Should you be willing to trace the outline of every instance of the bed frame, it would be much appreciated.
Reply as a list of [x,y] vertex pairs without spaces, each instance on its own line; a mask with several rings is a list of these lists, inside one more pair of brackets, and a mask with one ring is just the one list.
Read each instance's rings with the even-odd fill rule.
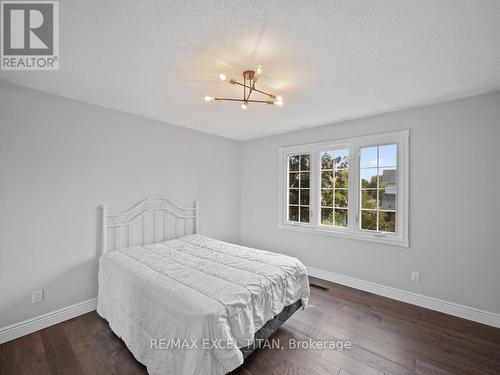
[[109,213],[106,205],[100,206],[101,216],[101,253],[102,255],[109,251],[115,250],[127,247],[149,244],[164,241],[191,233],[197,234],[199,227],[199,204],[196,200],[193,207],[182,207],[166,197],[150,197],[139,202],[124,212],[113,213]]

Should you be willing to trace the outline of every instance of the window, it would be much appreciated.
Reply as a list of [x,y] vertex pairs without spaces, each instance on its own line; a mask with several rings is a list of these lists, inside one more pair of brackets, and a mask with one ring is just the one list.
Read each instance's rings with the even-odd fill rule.
[[396,181],[397,165],[397,144],[391,144],[387,145],[375,146],[361,148],[360,155],[360,182],[361,200],[360,215],[361,219],[359,227],[363,230],[394,233],[396,225],[396,205],[397,185]]
[[339,227],[347,227],[348,221],[348,169],[349,149],[328,151],[321,152],[321,219],[320,221],[321,225],[329,225]]
[[408,246],[408,188],[409,164],[408,151],[409,131],[398,132],[305,145],[280,148],[280,228],[299,230],[350,238]]
[[310,154],[300,154],[296,155],[288,155],[288,171],[288,220],[291,222],[309,223],[310,216],[310,212],[309,208],[310,204]]

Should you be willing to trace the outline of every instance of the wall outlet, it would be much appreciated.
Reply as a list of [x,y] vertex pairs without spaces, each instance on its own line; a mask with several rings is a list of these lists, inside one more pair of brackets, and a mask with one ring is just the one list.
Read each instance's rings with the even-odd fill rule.
[[419,282],[420,280],[420,275],[418,271],[412,271],[411,274],[411,280],[414,282]]
[[32,303],[34,304],[39,303],[43,301],[43,289],[37,289],[39,290],[34,290],[32,293]]

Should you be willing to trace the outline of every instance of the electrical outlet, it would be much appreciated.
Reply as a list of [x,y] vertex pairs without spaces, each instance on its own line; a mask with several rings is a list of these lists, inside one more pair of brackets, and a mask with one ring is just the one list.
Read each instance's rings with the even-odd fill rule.
[[411,280],[414,282],[419,282],[420,280],[420,275],[418,271],[412,271],[411,274]]
[[34,290],[32,293],[32,303],[34,304],[39,303],[43,301],[43,289],[37,289],[39,290]]

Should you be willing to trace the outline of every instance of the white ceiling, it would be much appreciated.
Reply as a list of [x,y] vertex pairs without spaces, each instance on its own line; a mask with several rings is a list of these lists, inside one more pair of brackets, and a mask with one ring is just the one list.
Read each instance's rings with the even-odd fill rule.
[[[181,1],[60,0],[60,70],[56,72],[0,72],[0,78],[13,83],[170,123],[241,140],[309,127],[496,90],[500,88],[500,0],[398,0],[376,1],[369,0],[291,1]],[[285,106],[251,105],[243,112],[237,103],[204,103],[204,95],[240,95],[239,89],[217,80],[220,71],[239,78],[242,70],[264,65],[261,87],[284,96]]]

